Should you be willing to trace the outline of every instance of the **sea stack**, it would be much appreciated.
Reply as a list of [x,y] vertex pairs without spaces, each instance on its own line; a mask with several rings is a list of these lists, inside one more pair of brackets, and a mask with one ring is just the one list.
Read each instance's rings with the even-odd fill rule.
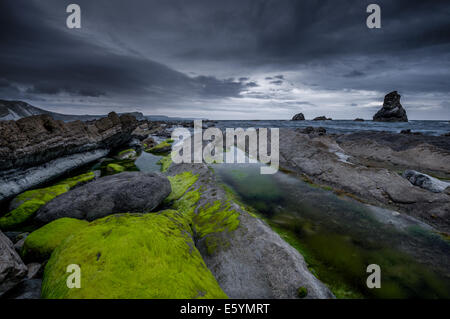
[[383,107],[373,116],[373,121],[384,122],[407,122],[408,120],[407,115],[405,110],[400,103],[401,96],[396,92],[398,91],[393,91],[386,95],[384,99]]
[[304,113],[299,113],[295,115],[294,116],[292,119],[294,121],[304,121],[305,119],[304,115],[302,114]]

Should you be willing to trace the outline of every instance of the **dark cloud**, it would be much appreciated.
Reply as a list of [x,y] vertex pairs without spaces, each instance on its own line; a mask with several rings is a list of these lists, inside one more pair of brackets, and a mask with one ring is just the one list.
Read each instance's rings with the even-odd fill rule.
[[218,111],[227,110],[229,101],[244,101],[243,92],[247,97],[270,101],[295,98],[282,91],[287,86],[305,86],[314,92],[329,91],[338,99],[352,90],[375,92],[356,104],[363,105],[380,99],[384,93],[396,89],[408,97],[431,99],[439,106],[441,114],[448,114],[450,77],[450,2],[446,0],[423,1],[419,0],[376,1],[381,7],[382,29],[367,29],[366,24],[366,6],[374,1],[328,0],[249,0],[245,1],[191,0],[136,0],[132,2],[117,0],[77,0],[82,9],[82,30],[68,30],[65,26],[67,2],[58,0],[16,0],[0,2],[0,92],[3,98],[20,98],[57,103],[66,97],[65,103],[74,106],[75,100],[104,106],[105,110],[112,105],[140,103],[148,114],[158,105],[182,110],[188,107],[202,109],[215,106]]

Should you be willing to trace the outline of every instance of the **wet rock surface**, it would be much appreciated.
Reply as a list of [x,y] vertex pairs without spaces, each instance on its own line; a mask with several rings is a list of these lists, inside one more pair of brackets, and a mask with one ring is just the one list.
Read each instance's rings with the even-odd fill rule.
[[155,208],[168,196],[171,191],[171,187],[168,179],[161,174],[157,173],[127,172],[123,172],[115,175],[104,177],[59,196],[40,209],[36,214],[35,221],[39,224],[44,224],[63,217],[69,217],[91,221],[111,214],[127,212],[150,212]]
[[[390,134],[390,140],[384,140],[385,144],[361,138],[369,133],[355,134],[337,139],[340,143],[332,136],[321,136],[313,137],[288,129],[281,129],[280,134],[280,167],[304,175],[316,183],[328,185],[342,192],[346,192],[372,204],[390,207],[418,218],[442,231],[450,232],[450,196],[444,193],[433,193],[413,185],[393,169],[401,167],[422,166],[444,175],[449,172],[450,156],[446,150],[430,144],[421,145],[414,141],[408,143],[394,142],[396,138],[423,138],[419,136],[412,136],[400,134]],[[398,144],[400,152],[385,143]],[[405,150],[406,144],[411,148]],[[374,166],[369,164],[375,162]]]
[[[311,274],[299,252],[288,244],[265,223],[259,219],[252,216],[233,201],[227,201],[227,193],[219,186],[213,173],[205,164],[179,164],[170,166],[167,175],[172,176],[188,171],[200,176],[191,189],[201,189],[199,201],[195,204],[193,222],[193,227],[196,234],[195,242],[206,264],[213,274],[226,294],[231,298],[299,298],[297,291],[299,287],[305,287],[308,292],[306,298],[333,298],[334,296],[327,287]],[[205,210],[215,205],[218,201],[228,203],[228,208],[239,215],[239,226],[231,232],[221,231],[201,237],[202,232],[196,216],[202,216]],[[218,216],[212,215],[209,223],[219,222]]]
[[400,100],[401,96],[396,92],[398,91],[393,91],[386,95],[384,99],[383,107],[373,116],[373,121],[390,122],[407,122],[408,120],[405,109],[401,106]]

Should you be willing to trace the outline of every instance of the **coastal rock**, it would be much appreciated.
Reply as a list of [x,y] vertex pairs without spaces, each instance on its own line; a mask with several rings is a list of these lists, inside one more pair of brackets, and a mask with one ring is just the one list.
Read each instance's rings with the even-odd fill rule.
[[311,135],[317,135],[321,136],[326,134],[326,129],[322,127],[312,127],[310,126],[303,129],[296,129],[296,131],[306,134]]
[[435,193],[440,193],[445,191],[449,186],[450,188],[450,183],[442,181],[438,179],[422,173],[412,170],[407,170],[403,172],[402,176],[411,182],[412,184]]
[[30,280],[25,280],[21,282],[16,286],[5,294],[4,298],[9,299],[40,299],[41,293],[42,279],[28,279]]
[[136,118],[129,115],[123,115],[119,117],[116,113],[112,112],[105,118],[90,122],[77,121],[66,123],[54,120],[50,115],[40,115],[24,118],[17,121],[8,121],[0,122],[0,170],[14,169],[40,165],[60,157],[100,149],[111,149],[126,143],[131,139],[131,134],[137,124]]
[[36,213],[35,220],[41,224],[45,224],[62,217],[69,217],[91,221],[112,214],[126,212],[150,212],[155,208],[168,196],[171,191],[171,187],[168,179],[159,173],[123,172],[123,173],[107,176],[85,185],[79,187],[64,194],[59,196],[44,206]]
[[[280,136],[280,163],[280,168],[306,175],[309,179],[315,183],[332,187],[338,191],[349,193],[369,203],[376,205],[387,205],[398,211],[406,213],[427,223],[439,230],[448,232],[450,228],[450,203],[449,196],[444,193],[433,193],[414,186],[395,171],[399,169],[390,160],[400,161],[404,163],[410,162],[425,165],[428,158],[432,159],[431,165],[438,171],[447,172],[450,164],[448,152],[441,150],[428,153],[424,149],[432,149],[436,147],[420,145],[406,149],[408,143],[399,144],[400,151],[396,151],[370,140],[358,138],[359,135],[378,136],[373,133],[363,133],[340,137],[348,142],[338,144],[332,135],[311,137],[291,129],[280,129]],[[397,134],[383,143],[393,143],[394,139],[411,138],[421,139],[421,136]],[[344,151],[333,151],[340,148]]]
[[4,294],[9,290],[15,286],[26,276],[28,271],[26,266],[21,259],[14,249],[13,244],[0,230],[0,297]]
[[315,121],[333,120],[330,118],[325,117],[327,116],[320,116],[313,119]]
[[[172,182],[172,188],[179,190],[170,196],[174,208],[182,209],[185,215],[191,214],[196,246],[200,252],[206,264],[217,280],[224,292],[231,298],[299,298],[298,291],[299,287],[305,287],[308,292],[306,298],[334,298],[330,290],[310,272],[301,254],[286,242],[265,223],[259,219],[252,216],[239,205],[232,200],[218,183],[214,174],[206,164],[172,164],[167,172]],[[184,187],[177,187],[179,176],[182,181],[190,180],[189,184],[183,181]]]
[[101,158],[109,153],[109,151],[105,149],[97,149],[97,150],[70,155],[59,158],[38,166],[22,169],[14,169],[6,171],[0,171],[0,201],[10,198],[23,192],[28,189],[36,187],[48,181],[64,174],[65,172],[73,170]]
[[294,116],[292,119],[294,121],[301,121],[305,120],[305,118],[303,114],[304,113],[299,113],[295,115]]
[[156,141],[151,137],[150,137],[146,139],[142,142],[142,143],[145,148],[152,148],[157,145]]
[[[42,297],[52,299],[168,299],[223,298],[227,297],[205,264],[195,246],[189,216],[173,210],[167,210],[152,214],[116,214],[97,220],[68,238],[53,252],[46,266],[42,287]],[[66,284],[67,277],[66,266],[73,263],[82,265],[82,289],[69,289]]]
[[360,118],[357,118],[353,121],[360,122],[364,122],[364,119]]
[[400,103],[401,96],[396,92],[398,91],[393,91],[386,95],[384,99],[383,107],[373,116],[373,121],[388,122],[407,122],[408,120],[405,110]]

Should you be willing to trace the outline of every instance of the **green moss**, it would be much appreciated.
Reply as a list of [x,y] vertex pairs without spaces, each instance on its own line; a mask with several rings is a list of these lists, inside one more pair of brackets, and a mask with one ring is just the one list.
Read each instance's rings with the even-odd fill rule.
[[51,254],[61,243],[65,239],[70,235],[75,233],[88,225],[87,221],[70,218],[60,218],[40,228],[29,235],[26,239],[21,253],[24,260],[29,261],[43,261],[49,258]]
[[229,245],[228,241],[223,238],[222,233],[225,232],[232,232],[238,228],[240,222],[239,219],[240,212],[230,208],[231,206],[230,201],[223,202],[221,201],[216,201],[213,203],[204,205],[203,207],[199,208],[197,214],[194,215],[192,219],[198,239],[204,239],[209,254],[211,255],[215,253],[218,248],[225,248]]
[[161,170],[162,172],[166,172],[168,168],[169,168],[172,163],[172,159],[171,154],[169,154],[160,159],[160,160],[156,163],[161,165]]
[[308,294],[307,289],[306,287],[299,287],[297,290],[297,294],[299,298],[305,298],[307,295]]
[[89,172],[75,177],[69,178],[66,179],[59,183],[57,184],[61,185],[65,184],[69,186],[71,188],[73,188],[78,185],[86,183],[95,179],[95,175],[93,172]]
[[176,200],[182,197],[185,192],[198,180],[198,175],[195,175],[191,172],[187,171],[174,176],[167,176],[171,184],[172,192],[165,200],[166,203]]
[[15,203],[21,205],[0,218],[0,229],[5,230],[12,229],[24,223],[30,219],[38,209],[54,198],[66,192],[71,188],[66,183],[45,188],[28,191],[17,196],[14,200]]
[[107,165],[107,171],[112,174],[120,173],[126,170],[125,167],[122,166],[118,164],[112,163],[111,163]]
[[144,151],[157,154],[163,153],[166,153],[170,151],[171,145],[175,141],[172,139],[166,139],[166,140],[151,148]]
[[135,152],[135,150],[133,149],[125,149],[127,150],[120,151],[118,154],[119,156],[129,153]]
[[201,195],[200,190],[194,190],[184,194],[181,198],[173,203],[172,207],[184,215],[192,219],[197,205],[196,205],[200,199]]
[[[205,264],[194,244],[188,218],[176,211],[171,210],[149,214],[127,214],[113,215],[92,222],[85,228],[66,239],[53,253],[45,269],[42,290],[42,298],[94,298],[101,299],[105,298],[150,299],[166,298],[177,299],[206,298],[223,298],[227,297]],[[78,264],[81,269],[81,288],[69,289],[65,283],[70,274],[65,271],[69,264]]]
[[23,225],[25,223],[31,218],[38,209],[56,197],[83,183],[89,182],[95,178],[95,174],[93,172],[90,172],[71,178],[66,179],[53,186],[27,191],[15,197],[11,204],[16,208],[0,218],[0,229],[5,230],[13,229]]

